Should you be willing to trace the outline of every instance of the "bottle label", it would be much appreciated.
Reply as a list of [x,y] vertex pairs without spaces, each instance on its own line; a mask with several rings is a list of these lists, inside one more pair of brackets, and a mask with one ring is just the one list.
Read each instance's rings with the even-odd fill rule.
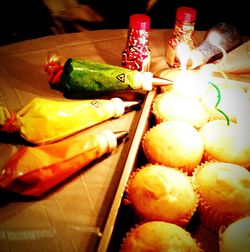
[[174,46],[170,44],[170,40],[167,45],[166,51],[166,55],[167,63],[169,66],[173,67],[175,62],[176,51],[174,47],[172,47]]
[[141,70],[138,71],[147,72],[150,70],[150,66],[151,56],[149,52],[147,56],[147,57],[142,60],[141,65]]
[[132,70],[145,71],[149,71],[150,63],[151,59],[150,55],[150,51],[148,45],[149,33],[147,32],[149,31],[132,29],[130,27],[128,34],[128,38],[127,45],[125,49],[122,54],[122,66],[126,68],[128,68]]
[[188,44],[189,46],[194,47],[193,39],[194,27],[193,25],[188,24],[184,24],[182,25],[178,25],[175,27],[176,31],[176,33],[178,36],[178,40],[181,41],[182,41]]
[[166,49],[166,60],[167,64],[171,67],[178,67],[180,66],[180,62],[178,58],[178,56],[176,52],[176,46],[181,42],[182,42],[186,43],[189,47],[193,49],[195,46],[193,41],[194,25],[193,23],[186,23],[176,22],[174,29],[173,35],[168,41]]

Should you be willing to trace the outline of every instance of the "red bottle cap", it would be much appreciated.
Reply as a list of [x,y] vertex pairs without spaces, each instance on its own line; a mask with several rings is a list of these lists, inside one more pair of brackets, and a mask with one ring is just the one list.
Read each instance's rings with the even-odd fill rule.
[[186,22],[194,22],[196,19],[196,13],[197,15],[196,9],[188,7],[179,7],[176,12],[176,17],[179,21]]
[[130,28],[140,30],[149,30],[150,26],[150,17],[146,15],[142,14],[134,14],[130,16],[130,22],[129,24]]

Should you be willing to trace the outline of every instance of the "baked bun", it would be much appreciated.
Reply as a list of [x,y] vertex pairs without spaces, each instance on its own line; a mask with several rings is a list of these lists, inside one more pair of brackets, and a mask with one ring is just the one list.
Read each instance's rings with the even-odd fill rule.
[[248,168],[250,167],[250,141],[249,126],[241,126],[237,124],[232,122],[228,126],[226,120],[215,120],[205,124],[199,131],[203,141],[204,145],[204,161],[217,161],[234,163]]
[[152,221],[139,225],[134,228],[132,228],[123,241],[120,252],[134,252],[132,251],[141,252],[188,252],[200,252],[201,250],[196,240],[192,238],[191,234],[184,229],[174,224],[158,221]]
[[173,92],[165,92],[157,95],[154,100],[152,106],[152,112],[155,117],[157,123],[165,121],[171,121],[175,120],[180,121],[184,121],[190,124],[195,128],[199,128],[205,124],[209,119],[209,115],[207,111],[204,106],[198,98],[189,96],[182,95],[178,93],[171,91]]
[[191,70],[182,71],[180,68],[175,69],[171,68],[171,69],[167,68],[169,69],[162,69],[156,74],[162,78],[166,78],[174,81],[174,85],[161,86],[160,91],[163,92],[174,91],[187,96],[195,97],[199,98],[202,94],[206,92],[208,88],[208,82],[207,77],[208,76],[199,74],[199,72]]
[[250,250],[250,216],[239,219],[232,223],[227,227],[225,228],[221,228],[221,229],[219,233],[219,242],[220,252],[249,252]]
[[245,216],[250,215],[250,172],[245,168],[235,164],[219,162],[208,162],[198,167],[195,173],[195,184],[200,198],[199,203],[198,211],[201,217],[201,221],[209,230],[218,231],[220,227],[224,225],[226,226],[238,219]]
[[142,147],[146,157],[150,163],[157,163],[176,168],[186,171],[191,175],[194,169],[201,161],[204,151],[204,147],[202,139],[199,133],[196,129],[186,122],[182,121],[167,121],[156,125],[148,130],[145,134],[142,141]]
[[172,168],[159,165],[148,164],[140,169],[130,177],[127,189],[127,199],[131,204],[141,221],[164,221],[174,223],[183,227],[187,225],[196,210],[198,203],[198,198],[196,193],[188,176],[179,170]]
[[[224,113],[228,117],[230,121],[237,122],[237,117],[242,114],[246,114],[250,112],[250,103],[247,94],[243,88],[226,84],[218,86],[220,93],[220,98],[218,106],[216,107],[218,100],[218,91],[214,86],[210,85],[208,91],[200,97],[202,102],[206,108],[209,114],[210,121],[220,119],[225,119]],[[222,114],[219,110],[223,111]]]

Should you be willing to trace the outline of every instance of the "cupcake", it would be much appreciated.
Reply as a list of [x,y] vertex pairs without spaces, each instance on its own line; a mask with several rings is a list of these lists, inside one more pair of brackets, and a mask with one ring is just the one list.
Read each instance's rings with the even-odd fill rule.
[[192,126],[186,122],[182,121],[167,121],[156,125],[148,130],[143,137],[142,142],[142,148],[147,158],[150,163],[157,163],[172,167],[178,168],[191,174],[196,166],[200,163],[203,155],[204,149],[203,142],[201,136],[197,130]]
[[215,120],[205,124],[199,131],[203,141],[204,145],[204,161],[210,161],[212,160],[217,161],[234,163],[245,167],[250,169],[250,140],[249,127],[245,125],[244,126],[231,122],[228,126],[225,120]]
[[188,176],[179,170],[161,165],[148,164],[140,169],[131,176],[126,191],[126,196],[127,200],[131,205],[135,211],[141,222],[150,221],[164,221],[177,224],[183,227],[187,225],[196,210],[198,203],[198,198],[196,193]]
[[182,71],[180,68],[175,69],[171,69],[167,68],[169,69],[163,69],[158,72],[157,75],[163,78],[166,78],[174,81],[174,85],[161,86],[160,91],[162,92],[166,92],[172,90],[181,94],[187,95],[193,97],[199,97],[206,92],[208,88],[208,84],[207,77],[205,74],[199,74],[197,71],[189,70]]
[[175,120],[180,121],[184,121],[190,124],[195,128],[199,128],[205,124],[208,121],[209,117],[208,113],[203,105],[199,99],[195,97],[188,96],[182,95],[178,93],[171,91],[173,92],[165,92],[157,95],[153,102],[152,107],[152,112],[154,115],[157,123],[165,121],[170,121]]
[[221,228],[220,232],[219,233],[219,240],[220,252],[249,252],[250,250],[250,216],[239,219],[231,224],[227,227],[225,228]]
[[[204,105],[207,109],[209,113],[210,121],[220,119],[225,119],[225,116],[217,109],[218,108],[226,114],[230,121],[236,122],[239,114],[245,114],[249,113],[250,109],[250,104],[247,93],[241,88],[236,86],[228,85],[222,85],[218,86],[220,93],[220,97],[218,97],[218,90],[213,86],[211,84],[207,92],[201,96],[201,100]],[[217,108],[216,105],[219,100]]]
[[198,213],[200,214],[201,222],[209,229],[213,231],[218,231],[220,227],[224,225],[226,226],[238,219],[247,215],[250,215],[250,174],[248,170],[241,166],[229,163],[217,162],[207,162],[198,168],[195,173],[195,183],[197,192],[200,198],[199,200]]
[[157,221],[153,221],[138,225],[134,229],[133,227],[123,240],[121,247],[120,252],[130,252],[134,251],[139,252],[178,252],[197,252],[201,251],[200,246],[196,240],[192,238],[191,234],[184,229],[174,224],[165,222]]

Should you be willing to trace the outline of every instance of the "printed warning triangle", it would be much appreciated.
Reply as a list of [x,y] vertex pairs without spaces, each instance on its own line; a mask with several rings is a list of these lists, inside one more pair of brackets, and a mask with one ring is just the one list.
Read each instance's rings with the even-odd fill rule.
[[124,73],[117,75],[116,78],[121,82],[125,82],[125,73]]

